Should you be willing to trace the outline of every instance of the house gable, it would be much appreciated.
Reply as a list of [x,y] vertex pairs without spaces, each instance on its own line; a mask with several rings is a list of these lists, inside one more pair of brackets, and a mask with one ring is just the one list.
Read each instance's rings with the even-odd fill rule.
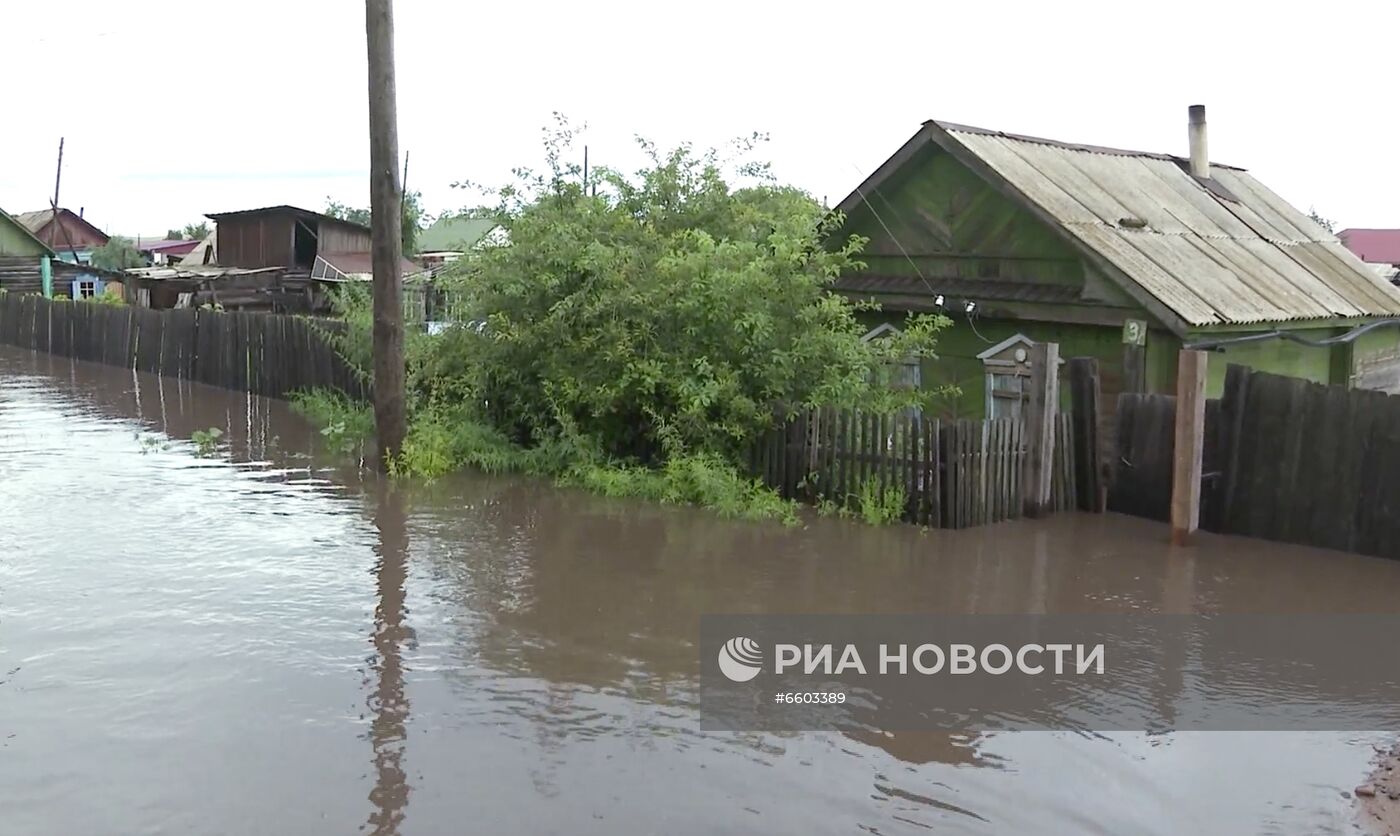
[[1105,324],[1146,315],[1140,305],[1082,256],[1063,236],[1033,212],[996,189],[949,152],[928,141],[904,153],[897,168],[878,180],[874,176],[839,207],[848,213],[842,235],[857,234],[870,239],[860,257],[866,268],[840,279],[837,288],[855,296],[874,298],[892,307],[919,308],[917,297],[945,296],[945,304],[959,306],[974,300],[985,315],[1058,319],[1051,307],[1073,305],[1082,309],[1076,315],[1092,319],[1094,307],[1115,310],[1096,314]]
[[0,209],[0,256],[17,257],[37,257],[45,255],[55,256],[53,249],[40,240],[17,219]]

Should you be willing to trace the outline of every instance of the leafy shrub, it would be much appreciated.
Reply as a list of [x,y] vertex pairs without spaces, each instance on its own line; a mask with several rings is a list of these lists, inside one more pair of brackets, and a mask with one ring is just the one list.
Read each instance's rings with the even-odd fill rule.
[[368,404],[352,400],[340,393],[326,389],[314,389],[307,391],[294,393],[291,401],[293,410],[305,417],[318,426],[328,448],[339,453],[349,453],[358,449],[373,436],[374,422],[372,411]]
[[906,496],[904,489],[900,486],[888,486],[882,492],[878,479],[868,478],[860,484],[856,499],[859,518],[871,525],[885,525],[900,520],[905,510]]

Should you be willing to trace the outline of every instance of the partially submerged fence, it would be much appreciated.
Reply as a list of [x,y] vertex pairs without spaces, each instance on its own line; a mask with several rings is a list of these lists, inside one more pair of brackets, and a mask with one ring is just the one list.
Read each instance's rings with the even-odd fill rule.
[[[902,520],[931,527],[964,528],[1021,517],[1027,500],[1026,469],[1029,441],[1024,420],[1016,419],[944,422],[908,412],[890,415],[826,408],[804,412],[767,436],[754,453],[754,469],[763,481],[785,497],[859,512],[863,503],[902,500]],[[1075,437],[1070,414],[1055,416],[1050,511],[1065,511],[1076,506]]]
[[[1202,464],[1201,527],[1208,530],[1389,557],[1400,557],[1400,396],[1320,384],[1230,365],[1222,399],[1207,402]],[[1109,497],[1109,509],[1164,520],[1169,516],[1176,399],[1159,395],[1124,395],[1119,398],[1117,464]]]
[[305,318],[273,314],[228,312],[205,309],[156,310],[82,302],[52,301],[33,294],[0,293],[0,342],[82,360],[103,363],[283,399],[294,391],[316,387],[332,388],[356,397],[367,397],[368,383],[340,357],[323,335],[325,326]]

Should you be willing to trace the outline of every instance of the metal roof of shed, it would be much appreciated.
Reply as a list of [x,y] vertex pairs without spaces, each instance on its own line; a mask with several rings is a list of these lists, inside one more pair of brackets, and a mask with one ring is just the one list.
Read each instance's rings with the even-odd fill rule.
[[1186,160],[1174,156],[1079,145],[940,122],[930,122],[840,206],[848,213],[930,141],[945,149],[1067,235],[1067,239],[1149,307],[1164,308],[1186,325],[1197,326],[1400,315],[1400,290],[1382,280],[1332,235],[1242,169],[1211,163],[1211,182],[1192,177]]

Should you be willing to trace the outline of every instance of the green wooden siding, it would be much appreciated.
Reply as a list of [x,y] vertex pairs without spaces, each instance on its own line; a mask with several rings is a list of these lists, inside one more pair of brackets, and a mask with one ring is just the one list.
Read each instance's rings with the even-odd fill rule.
[[924,276],[1022,279],[1079,286],[1085,277],[1082,262],[1063,240],[1024,209],[1001,195],[945,152],[932,146],[920,155],[920,165],[908,168],[909,174],[885,183],[877,194],[868,196],[871,204],[852,213],[846,229],[870,238],[863,258],[870,274],[914,275],[911,259]]
[[50,252],[47,248],[30,234],[11,217],[0,211],[0,256],[39,256]]

